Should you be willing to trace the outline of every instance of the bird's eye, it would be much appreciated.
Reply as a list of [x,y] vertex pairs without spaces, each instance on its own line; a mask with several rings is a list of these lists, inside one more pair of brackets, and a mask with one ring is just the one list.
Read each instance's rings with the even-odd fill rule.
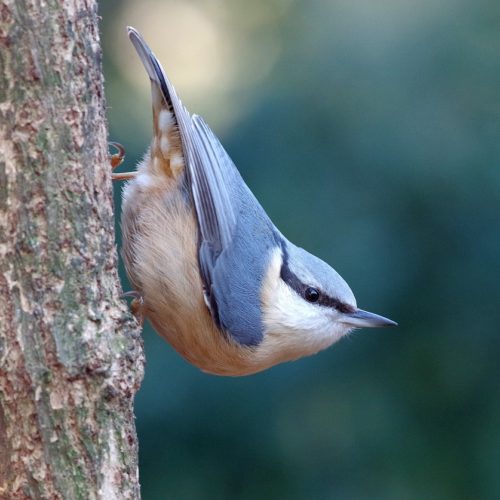
[[308,287],[305,291],[304,295],[306,300],[313,303],[318,301],[320,296],[319,292],[316,288],[312,287]]

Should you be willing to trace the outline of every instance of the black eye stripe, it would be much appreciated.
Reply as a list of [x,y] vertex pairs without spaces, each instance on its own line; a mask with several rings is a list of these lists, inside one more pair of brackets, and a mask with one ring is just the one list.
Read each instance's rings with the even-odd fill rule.
[[[303,298],[309,302],[322,306],[333,308],[342,313],[354,312],[354,308],[349,305],[342,302],[336,298],[330,297],[317,288],[301,282],[301,281],[290,269],[288,265],[288,257],[284,248],[283,249],[283,261],[280,272],[281,279],[286,283],[297,293]],[[319,294],[318,299],[314,301],[308,300],[306,296],[307,290],[311,289],[311,288],[316,290]]]
[[349,313],[354,312],[354,308],[342,302],[337,299],[327,296],[321,295],[320,299],[317,304],[328,307],[334,308],[342,313]]

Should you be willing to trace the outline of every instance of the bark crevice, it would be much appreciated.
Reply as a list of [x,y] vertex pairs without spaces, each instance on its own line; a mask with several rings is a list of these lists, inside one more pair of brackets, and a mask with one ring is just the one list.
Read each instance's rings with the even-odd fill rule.
[[109,165],[107,158],[107,136],[96,1],[44,2],[37,0],[0,0],[0,498],[139,498],[136,437],[132,403],[143,374],[143,352],[138,326],[120,297]]

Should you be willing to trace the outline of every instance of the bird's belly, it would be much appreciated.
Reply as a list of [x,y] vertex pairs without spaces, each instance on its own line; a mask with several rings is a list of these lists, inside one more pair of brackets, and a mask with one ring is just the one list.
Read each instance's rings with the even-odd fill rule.
[[149,187],[132,180],[124,189],[122,212],[122,226],[123,240],[122,253],[127,273],[135,289],[142,294],[144,302],[143,313],[150,321],[157,332],[163,337],[186,359],[204,371],[222,375],[241,375],[265,369],[255,365],[254,351],[238,344],[217,328],[204,301],[203,288],[199,270],[197,251],[198,229],[192,204],[180,189],[158,180]]

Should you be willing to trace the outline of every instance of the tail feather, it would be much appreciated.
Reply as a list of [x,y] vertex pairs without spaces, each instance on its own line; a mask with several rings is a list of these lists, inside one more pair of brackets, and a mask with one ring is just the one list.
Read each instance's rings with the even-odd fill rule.
[[179,121],[187,122],[190,118],[189,114],[182,105],[169,81],[166,77],[156,57],[139,33],[133,27],[127,27],[128,35],[142,62],[151,81],[153,116],[153,127],[154,135],[150,150],[151,158],[151,168],[176,179],[185,171],[185,154],[181,134],[182,127],[180,127]]

